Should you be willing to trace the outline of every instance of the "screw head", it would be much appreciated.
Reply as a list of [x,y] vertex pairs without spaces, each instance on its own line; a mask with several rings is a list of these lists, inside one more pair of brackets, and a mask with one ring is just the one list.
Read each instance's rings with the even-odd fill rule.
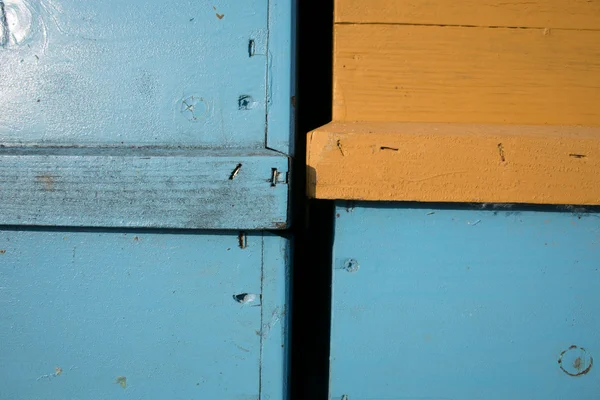
[[347,272],[352,273],[353,273],[357,272],[360,268],[360,266],[357,260],[353,259],[347,259],[344,264],[344,268]]

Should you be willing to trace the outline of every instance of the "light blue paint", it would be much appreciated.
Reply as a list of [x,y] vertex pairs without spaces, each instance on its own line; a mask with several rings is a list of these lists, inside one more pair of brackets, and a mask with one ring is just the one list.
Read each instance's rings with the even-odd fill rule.
[[[153,0],[85,2],[74,0],[12,0],[3,2],[0,35],[0,165],[8,179],[0,183],[0,196],[5,207],[0,213],[0,224],[31,225],[218,229],[282,229],[287,226],[288,160],[293,132],[290,102],[293,84],[293,0],[277,1],[262,0],[205,2],[177,0],[166,3]],[[227,179],[239,163],[243,167],[233,181]],[[269,182],[273,168],[279,173],[275,187]],[[36,148],[25,157],[26,148]]]
[[[0,48],[0,95],[2,110],[0,117],[0,142],[7,144],[68,145],[154,145],[253,148],[264,148],[265,121],[266,57],[249,57],[249,41],[268,32],[268,0],[206,2],[202,1],[115,0],[97,1],[63,0],[5,0],[9,39]],[[251,96],[250,108],[241,110],[238,103],[240,96]],[[289,31],[272,34],[289,36]],[[194,110],[185,110],[194,103]]]
[[281,354],[289,355],[291,342],[290,341],[290,288],[289,283],[291,279],[291,254],[289,242],[281,238],[265,235],[264,240],[264,257],[262,283],[262,334],[263,342],[261,353],[263,362],[261,371],[261,400],[274,400],[287,399],[290,395],[289,391],[290,369],[286,358],[282,359]]
[[295,46],[296,40],[295,36],[296,0],[269,0],[269,32],[267,86],[268,90],[267,99],[267,124],[268,128],[266,142],[266,147],[287,154],[294,155],[293,142],[293,137],[295,121],[295,107],[292,98],[295,94]]
[[[246,249],[238,248],[238,235],[202,232],[186,234],[134,232],[124,233],[97,232],[5,231],[0,232],[0,361],[4,371],[0,378],[0,398],[10,400],[101,399],[185,399],[192,398],[250,400],[262,399],[261,385],[269,396],[284,392],[284,381],[269,379],[283,375],[285,349],[280,348],[281,332],[285,330],[286,319],[282,318],[268,335],[261,335],[266,315],[277,309],[285,310],[286,274],[274,271],[286,271],[287,240],[278,237],[259,233],[248,235]],[[254,303],[240,304],[234,300],[233,295],[247,292],[257,295]],[[116,379],[126,377],[127,388],[122,388]],[[261,292],[265,303],[259,307]]]
[[23,149],[5,148],[0,150],[0,199],[0,219],[2,224],[26,225],[115,227],[242,229],[281,229],[286,227],[287,220],[288,174],[288,158],[272,151],[262,150],[249,154],[239,151],[226,151],[138,149]]
[[[584,376],[572,377],[562,371],[558,362],[562,352],[574,345],[585,348],[585,353],[575,349],[563,356],[563,366],[576,373],[576,360],[581,354],[584,369],[588,357],[600,358],[600,213],[549,212],[514,209],[473,209],[427,208],[413,205],[361,203],[348,207],[339,202],[335,229],[331,359],[331,398],[352,400],[399,399],[503,400],[508,399],[597,399],[600,392],[597,364]],[[349,259],[357,260],[359,269],[345,269]]]

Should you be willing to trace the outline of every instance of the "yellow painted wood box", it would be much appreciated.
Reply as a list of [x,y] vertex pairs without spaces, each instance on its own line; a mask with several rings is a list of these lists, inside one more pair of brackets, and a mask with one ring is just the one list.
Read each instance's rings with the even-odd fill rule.
[[308,137],[308,192],[311,197],[328,199],[407,200],[434,202],[490,202],[556,204],[600,204],[600,2],[588,0],[545,0],[502,2],[494,0],[336,0],[334,46],[333,122],[310,133]]

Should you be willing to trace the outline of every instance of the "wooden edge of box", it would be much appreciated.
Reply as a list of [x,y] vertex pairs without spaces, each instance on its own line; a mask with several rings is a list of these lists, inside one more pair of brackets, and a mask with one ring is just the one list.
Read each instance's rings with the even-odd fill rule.
[[307,140],[307,193],[310,198],[388,201],[513,203],[600,205],[600,127],[490,125],[383,122],[333,122],[309,133]]

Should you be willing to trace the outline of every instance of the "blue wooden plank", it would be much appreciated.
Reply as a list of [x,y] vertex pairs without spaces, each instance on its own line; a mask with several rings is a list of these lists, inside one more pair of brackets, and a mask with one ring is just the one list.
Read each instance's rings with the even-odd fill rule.
[[261,336],[262,340],[261,355],[261,400],[270,400],[287,399],[289,395],[289,368],[288,359],[290,340],[289,331],[289,312],[290,298],[289,294],[290,284],[290,252],[289,241],[284,238],[269,234],[265,234],[263,244],[264,252],[262,276],[262,325]]
[[[239,248],[237,234],[168,234],[144,233],[9,231],[0,231],[0,358],[4,371],[0,378],[0,398],[9,400],[102,399],[207,399],[256,400],[260,394],[260,364],[267,370],[282,367],[282,350],[261,361],[261,315],[260,298],[261,290],[271,291],[269,285],[277,279],[262,282],[261,271],[263,252],[262,234],[248,234],[246,248]],[[234,299],[234,294],[254,294],[254,301],[242,304]],[[267,257],[271,263],[284,263],[282,257]],[[277,264],[278,269],[285,270],[284,264]],[[275,246],[286,247],[279,240]]]
[[[209,147],[265,148],[266,54],[268,23],[268,0],[202,2],[198,1],[118,0],[92,1],[68,0],[32,0],[28,1],[4,1],[0,38],[0,144],[70,145],[189,145]],[[279,35],[290,37],[289,25],[270,35],[277,40]],[[289,64],[289,52],[274,61]],[[250,47],[263,57],[251,56]]]
[[287,154],[294,155],[293,138],[295,119],[295,20],[296,0],[269,0],[269,7],[268,67],[267,75],[268,79],[267,108],[267,123],[268,129],[266,141],[266,147]]
[[600,388],[596,366],[590,367],[592,358],[600,356],[600,269],[600,213],[583,213],[494,209],[486,210],[412,207],[399,204],[378,205],[363,203],[348,208],[340,202],[337,211],[335,242],[331,353],[331,398],[353,400],[376,399],[451,399],[474,400],[597,398]]
[[45,149],[2,148],[0,152],[0,224],[7,225],[180,228],[238,229],[282,229],[286,227],[288,186],[287,182],[288,158],[273,151],[262,150],[251,153],[239,151],[166,150],[154,149]]

